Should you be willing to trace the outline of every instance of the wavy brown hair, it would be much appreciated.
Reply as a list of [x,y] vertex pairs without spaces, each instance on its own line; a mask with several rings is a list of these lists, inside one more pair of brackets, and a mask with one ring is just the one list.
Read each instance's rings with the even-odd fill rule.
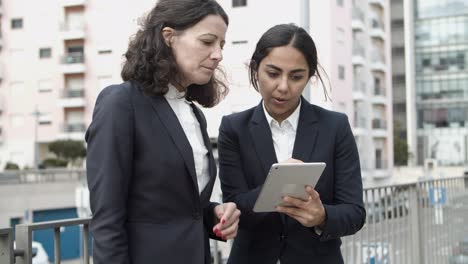
[[[225,23],[229,25],[229,20],[227,15],[221,6],[214,0],[159,0],[157,4],[143,20],[140,24],[141,28],[137,32],[130,42],[125,55],[126,60],[121,71],[121,76],[124,81],[128,81],[132,80],[136,81],[141,85],[144,92],[149,95],[164,95],[168,90],[168,86],[169,82],[177,78],[179,71],[174,57],[171,48],[166,45],[162,33],[163,27],[170,27],[176,30],[184,30],[194,25],[209,15],[217,15],[221,16]],[[186,88],[186,99],[190,101],[195,101],[206,107],[211,107],[215,105],[227,94],[228,90],[227,86],[220,77],[225,77],[224,73],[219,67],[216,72],[207,84],[201,85],[192,84]]]

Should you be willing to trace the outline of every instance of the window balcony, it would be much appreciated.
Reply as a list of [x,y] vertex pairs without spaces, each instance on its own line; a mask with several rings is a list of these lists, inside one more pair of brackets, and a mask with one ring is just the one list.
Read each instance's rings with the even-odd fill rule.
[[365,27],[365,18],[364,13],[361,8],[354,6],[352,10],[352,29],[358,31],[363,31]]
[[59,139],[64,139],[79,140],[83,141],[87,126],[85,123],[80,123],[76,122],[78,123],[66,123],[62,125],[61,130],[59,135]]
[[366,128],[366,122],[367,122],[365,117],[359,116],[357,117],[355,117],[354,122],[354,127],[357,128]]
[[357,40],[354,40],[353,43],[353,52],[352,61],[353,65],[357,66],[360,65],[364,65],[365,61],[365,49],[359,44]]
[[62,56],[61,60],[62,68],[62,73],[66,74],[83,73],[85,72],[85,68],[84,59],[85,61],[84,53],[80,53],[76,52],[78,53],[69,53],[63,56]]
[[60,106],[66,108],[73,108],[84,107],[86,106],[85,95],[85,90],[83,89],[73,89],[75,90],[64,89],[62,93],[59,103]]
[[377,118],[372,120],[372,136],[375,138],[385,138],[388,136],[387,129],[387,124],[385,120]]
[[86,125],[83,123],[67,123],[69,124],[64,124],[63,128],[63,132],[67,133],[80,132],[85,132],[86,130]]
[[387,64],[386,66],[384,56],[376,49],[373,53],[371,59],[371,65],[370,67],[372,71],[382,72],[386,72],[387,70]]
[[387,99],[385,90],[381,85],[377,85],[374,87],[374,91],[372,101],[373,104],[385,104],[387,103]]
[[84,39],[85,37],[85,33],[86,27],[84,23],[83,24],[73,25],[67,22],[63,22],[60,26],[60,35],[63,41],[64,40],[71,40]]
[[385,131],[386,127],[386,121],[382,119],[378,118],[374,118],[372,121],[372,128],[375,129],[384,129]]
[[354,81],[353,88],[353,99],[356,100],[365,100],[366,98],[366,91],[367,93],[366,83],[363,81]]
[[383,22],[379,19],[375,17],[371,19],[371,25],[370,36],[373,38],[380,39],[378,40],[384,41],[385,39],[385,31]]

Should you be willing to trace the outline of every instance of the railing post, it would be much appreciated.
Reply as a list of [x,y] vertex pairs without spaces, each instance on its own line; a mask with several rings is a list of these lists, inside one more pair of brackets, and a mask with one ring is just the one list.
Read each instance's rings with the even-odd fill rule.
[[23,253],[23,254],[16,257],[16,264],[32,264],[32,231],[29,226],[30,225],[24,224],[19,224],[21,225],[16,225],[16,230],[15,234],[16,240],[16,250],[24,252]]
[[60,226],[58,226],[54,228],[54,263],[56,264],[60,264],[61,260],[60,247],[60,238],[61,240],[60,233]]
[[0,263],[14,264],[13,238],[12,229],[13,228],[7,228],[3,229],[0,229]]
[[415,183],[417,184],[411,186],[409,190],[409,208],[411,208],[409,215],[410,219],[411,233],[411,245],[412,259],[411,263],[417,264],[422,263],[424,259],[423,248],[421,241],[422,235],[420,228],[421,228],[420,215],[419,209],[420,211],[419,195],[420,187],[419,183]]

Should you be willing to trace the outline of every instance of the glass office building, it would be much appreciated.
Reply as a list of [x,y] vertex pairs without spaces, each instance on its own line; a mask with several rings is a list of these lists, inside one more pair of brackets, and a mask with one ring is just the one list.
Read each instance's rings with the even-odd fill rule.
[[416,117],[416,164],[421,165],[427,159],[436,159],[440,165],[463,165],[467,163],[468,157],[468,76],[468,0],[414,0],[414,27],[415,89]]

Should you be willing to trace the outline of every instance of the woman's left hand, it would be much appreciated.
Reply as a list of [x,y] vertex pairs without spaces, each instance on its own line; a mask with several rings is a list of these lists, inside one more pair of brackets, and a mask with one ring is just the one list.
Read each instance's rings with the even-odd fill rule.
[[233,238],[237,235],[238,226],[239,222],[239,218],[241,214],[240,210],[238,210],[235,203],[230,202],[218,205],[214,208],[214,212],[219,222],[213,228],[213,232],[219,237],[225,240]]
[[277,206],[277,211],[285,214],[295,219],[299,222],[306,227],[312,227],[317,226],[322,227],[324,226],[326,217],[325,210],[319,196],[318,192],[308,185],[305,189],[309,196],[308,200],[304,200],[288,196],[283,197],[283,201],[293,206],[291,207]]

